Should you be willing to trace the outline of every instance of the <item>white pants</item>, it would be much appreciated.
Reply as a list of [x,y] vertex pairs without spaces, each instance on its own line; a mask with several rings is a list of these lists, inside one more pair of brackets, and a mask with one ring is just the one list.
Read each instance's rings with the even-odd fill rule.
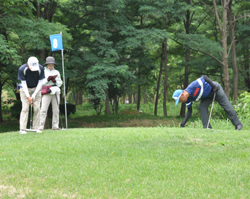
[[[40,124],[39,129],[42,130],[44,129],[45,120],[46,120],[47,113],[50,103],[52,103],[52,129],[56,129],[59,128],[59,106],[60,102],[59,93],[57,93],[53,95],[48,94],[42,95],[42,104],[40,114]],[[56,98],[57,96],[57,100]],[[58,103],[57,101],[58,99]]]
[[[21,88],[20,91],[20,95],[22,103],[22,108],[20,116],[20,130],[24,130],[28,127],[27,126],[29,111],[29,103],[28,99],[23,90],[23,88]],[[33,104],[33,127],[30,128],[34,129],[38,129],[40,121],[40,111],[41,95],[41,91],[40,91],[36,94]],[[31,97],[32,94],[30,93],[35,93],[33,92],[37,89],[35,88],[28,88],[28,90]]]

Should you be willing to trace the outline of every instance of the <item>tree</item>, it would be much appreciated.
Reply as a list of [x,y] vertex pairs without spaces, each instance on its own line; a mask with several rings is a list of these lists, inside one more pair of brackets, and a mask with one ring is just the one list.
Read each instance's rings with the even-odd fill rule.
[[[0,7],[0,43],[5,45],[1,45],[0,64],[1,78],[5,78],[1,80],[0,87],[0,91],[7,80],[13,81],[13,86],[17,80],[17,72],[19,67],[23,64],[27,62],[28,57],[33,56],[37,56],[39,53],[39,49],[50,49],[49,36],[54,33],[60,31],[64,32],[64,39],[65,43],[64,47],[68,48],[67,41],[71,37],[67,34],[65,26],[58,23],[54,24],[50,23],[43,19],[37,19],[37,13],[32,11],[36,10],[33,4],[28,1],[24,3],[20,0],[13,1],[9,0],[2,3]],[[0,122],[2,122],[2,114],[0,111]]]

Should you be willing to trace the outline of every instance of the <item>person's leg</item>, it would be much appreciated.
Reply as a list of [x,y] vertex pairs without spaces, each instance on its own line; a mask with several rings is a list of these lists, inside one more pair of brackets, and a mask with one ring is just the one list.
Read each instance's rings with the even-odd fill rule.
[[33,129],[37,129],[37,130],[39,129],[40,119],[40,114],[41,98],[41,91],[40,91],[36,94],[33,105],[34,110],[33,108],[34,112]]
[[[203,99],[202,99],[198,108],[199,110],[203,125],[203,128],[207,128],[208,121],[209,117],[208,108],[211,103],[212,99],[210,98],[205,98]],[[208,127],[211,128],[212,128],[210,124],[210,122]]]
[[20,115],[19,126],[20,130],[25,130],[27,127],[28,118],[29,110],[29,102],[27,97],[24,92],[22,88],[20,90],[20,96],[22,104],[22,109]]
[[225,112],[227,116],[231,121],[234,126],[236,126],[241,123],[233,107],[227,97],[225,93],[224,92],[223,88],[221,86],[218,82],[213,82],[217,87],[218,85],[218,89],[219,88],[215,99],[225,111]]
[[40,122],[39,129],[42,130],[44,129],[45,122],[47,114],[48,109],[52,98],[52,95],[46,94],[42,96],[42,103],[40,113]]
[[[60,102],[59,99],[60,101],[59,96],[60,98],[59,94],[55,93],[57,94],[53,95],[52,100],[52,114],[53,112],[52,116],[53,114],[52,119],[52,129],[58,129],[59,127],[59,106]],[[58,103],[57,101],[58,99]]]

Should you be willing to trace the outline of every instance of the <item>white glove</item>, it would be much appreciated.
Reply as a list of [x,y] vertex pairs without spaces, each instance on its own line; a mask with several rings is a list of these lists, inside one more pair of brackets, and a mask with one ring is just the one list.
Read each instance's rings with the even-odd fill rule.
[[36,93],[33,93],[31,97],[33,99],[35,99]]

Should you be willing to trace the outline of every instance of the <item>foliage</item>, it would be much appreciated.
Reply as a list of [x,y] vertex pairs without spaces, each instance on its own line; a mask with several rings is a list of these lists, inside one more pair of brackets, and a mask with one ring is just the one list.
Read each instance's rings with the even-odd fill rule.
[[[218,28],[218,24],[214,23],[213,14],[206,6],[213,7],[212,1],[179,1],[171,0],[167,1],[157,0],[131,0],[103,1],[99,0],[91,1],[73,0],[69,1],[49,0],[29,1],[15,0],[0,1],[0,88],[7,84],[9,91],[17,81],[17,70],[31,55],[39,58],[41,64],[45,56],[51,55],[55,57],[58,64],[57,69],[62,73],[60,52],[51,52],[50,47],[49,35],[63,32],[63,40],[65,64],[65,79],[68,93],[82,90],[90,100],[94,100],[96,109],[101,114],[103,102],[106,98],[107,89],[111,101],[123,96],[138,95],[138,87],[145,89],[146,98],[155,100],[156,82],[159,77],[159,67],[161,63],[161,42],[166,39],[167,45],[167,71],[162,71],[162,76],[167,72],[168,88],[169,97],[176,87],[183,87],[185,73],[189,76],[189,81],[205,73],[217,80],[223,80],[223,71],[221,66],[214,58],[220,59],[223,52],[219,42],[221,37]],[[233,14],[239,17],[235,24],[235,36],[237,47],[237,57],[240,74],[239,85],[242,90],[247,90],[250,82],[248,74],[249,70],[249,18],[243,18],[249,11],[249,2],[245,1],[238,2],[232,1]],[[164,79],[161,79],[159,101],[162,102]],[[186,50],[190,50],[190,59],[188,62],[185,55]],[[218,117],[222,118],[220,107],[218,107]],[[205,55],[189,49],[204,51]],[[231,49],[229,41],[227,49]],[[233,80],[233,72],[229,78]],[[229,65],[232,58],[229,56]],[[188,66],[188,72],[184,70]],[[218,7],[221,12],[222,7]],[[208,57],[208,53],[213,56]],[[69,102],[74,102],[71,98]],[[180,113],[177,109],[176,114]]]
[[101,103],[106,100],[106,91],[109,87],[109,85],[110,85],[115,88],[119,89],[120,86],[121,88],[122,81],[123,83],[122,79],[129,79],[134,77],[132,73],[128,71],[128,67],[123,65],[119,66],[111,66],[104,64],[102,65],[96,65],[89,69],[87,77],[87,82],[86,84],[90,91],[89,96],[88,94],[88,99],[92,101],[95,108],[100,114],[101,108],[102,108]]
[[90,90],[89,92],[93,97],[89,97],[89,101],[91,102],[93,107],[97,114],[98,115],[100,115],[102,113],[102,109],[104,105],[103,100],[104,102],[105,98],[102,100],[97,96],[95,96],[94,98],[95,93],[93,88],[88,89]]
[[[228,118],[226,114],[224,109],[217,103],[215,101],[212,112],[212,117],[219,119],[226,119]],[[211,106],[209,112],[209,114],[211,110]]]
[[22,108],[22,104],[21,100],[15,100],[13,105],[12,105],[10,109],[11,114],[11,118],[12,117],[16,119],[19,119],[20,117],[21,110]]
[[234,104],[234,108],[237,113],[241,118],[250,119],[250,93],[246,91],[242,93],[241,93],[239,97],[238,102],[235,106]]

